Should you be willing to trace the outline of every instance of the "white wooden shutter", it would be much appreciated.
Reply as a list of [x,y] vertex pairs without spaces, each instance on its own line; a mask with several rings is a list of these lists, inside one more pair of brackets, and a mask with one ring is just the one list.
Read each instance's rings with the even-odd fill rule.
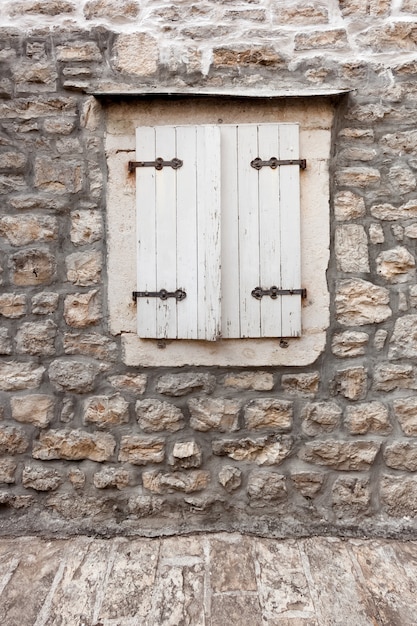
[[138,128],[136,134],[137,147],[136,156],[138,161],[155,161],[157,157],[169,161],[175,157],[183,161],[183,166],[176,170],[167,165],[160,170],[150,167],[137,167],[136,172],[137,190],[138,292],[158,292],[162,289],[172,292],[182,288],[188,296],[179,302],[175,298],[137,297],[138,319],[138,333],[141,338],[194,339],[216,340],[219,336],[221,325],[220,232],[220,134],[217,126],[163,126]]
[[251,167],[251,161],[258,157],[265,161],[273,157],[283,160],[299,160],[299,127],[295,124],[251,124],[247,125],[221,126],[222,199],[222,335],[226,338],[251,337],[282,337],[299,336],[301,332],[301,295],[284,295],[273,299],[265,295],[259,301],[250,294],[257,287],[267,290],[274,286],[287,290],[300,289],[300,208],[299,165],[281,165],[275,169],[265,166],[258,170]]

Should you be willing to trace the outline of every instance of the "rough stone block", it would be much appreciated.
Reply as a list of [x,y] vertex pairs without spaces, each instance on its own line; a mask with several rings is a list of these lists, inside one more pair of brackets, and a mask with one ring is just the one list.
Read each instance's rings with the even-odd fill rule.
[[191,470],[188,472],[183,472],[167,473],[155,471],[143,472],[143,487],[148,490],[158,494],[167,493],[171,493],[178,491],[185,493],[190,493],[203,490],[209,484],[210,478],[209,472],[201,470]]
[[409,517],[413,518],[417,517],[417,477],[413,476],[398,476],[387,475],[382,476],[380,488],[380,496],[383,507],[391,516],[399,518]]
[[274,384],[273,375],[270,373],[260,371],[258,372],[243,372],[228,374],[224,377],[223,384],[226,387],[242,390],[269,391],[273,389]]
[[394,189],[400,194],[403,195],[415,190],[417,183],[416,178],[411,169],[402,165],[395,165],[390,168],[388,175],[389,180]]
[[300,451],[299,456],[303,461],[325,466],[340,470],[353,471],[359,471],[369,469],[373,463],[380,448],[380,443],[375,441],[366,441],[362,440],[358,441],[323,440],[307,442]]
[[310,436],[314,436],[321,433],[328,432],[332,432],[340,425],[342,410],[336,402],[320,402],[308,403],[304,408],[301,415],[302,419],[302,429],[304,433]]
[[170,396],[177,397],[185,395],[197,391],[209,394],[212,393],[216,385],[216,380],[215,376],[209,374],[191,373],[172,374],[168,374],[160,377],[157,382],[155,390],[158,393]]
[[386,340],[388,335],[388,331],[384,329],[378,329],[375,334],[374,339],[374,344],[375,350],[380,351],[382,351],[385,345]]
[[281,379],[281,382],[283,390],[288,393],[304,396],[313,396],[319,391],[320,375],[318,372],[310,372],[312,373],[292,374],[284,374]]
[[62,475],[58,470],[46,468],[41,466],[24,466],[22,474],[22,485],[26,488],[31,488],[37,491],[52,491],[58,488],[62,482]]
[[363,367],[352,367],[337,371],[333,380],[333,386],[334,392],[341,395],[350,400],[360,400],[365,398],[367,393],[367,370]]
[[7,318],[13,319],[21,317],[26,313],[26,296],[22,294],[4,293],[0,295],[0,315]]
[[314,3],[297,2],[290,6],[279,7],[276,12],[276,20],[279,24],[300,25],[310,26],[313,24],[328,23],[328,11],[325,3],[318,4]]
[[101,213],[96,210],[78,210],[71,212],[71,223],[70,238],[72,243],[77,246],[87,245],[101,240],[103,236],[103,222]]
[[130,20],[138,16],[139,6],[136,0],[88,0],[84,7],[84,17],[89,20],[91,19],[104,18],[108,20],[113,20],[119,22],[123,20]]
[[27,158],[23,153],[9,151],[0,153],[0,170],[21,170],[26,164]]
[[291,479],[293,483],[295,488],[300,492],[302,496],[309,499],[317,495],[320,491],[324,482],[324,474],[316,472],[301,471],[291,474]]
[[389,290],[360,279],[349,279],[341,281],[338,285],[335,299],[337,320],[340,324],[353,326],[379,323],[391,317],[392,312],[389,306]]
[[75,8],[74,4],[68,0],[26,0],[23,2],[14,2],[10,11],[11,16],[32,15],[57,16],[63,13],[65,14],[74,12]]
[[40,292],[42,293],[36,294],[32,297],[32,313],[39,315],[46,315],[55,312],[58,306],[59,298],[59,294],[52,292]]
[[394,414],[399,423],[404,434],[408,436],[417,436],[417,398],[413,396],[395,400],[393,403]]
[[214,455],[219,456],[227,456],[232,459],[238,461],[249,461],[254,462],[258,465],[272,465],[279,464],[292,453],[293,445],[293,438],[289,436],[284,436],[275,435],[256,438],[252,438],[215,440],[212,443],[212,450]]
[[46,285],[51,283],[55,277],[56,265],[55,256],[46,249],[37,248],[39,249],[23,249],[11,256],[9,263],[12,281],[16,286],[27,286]]
[[132,393],[136,395],[141,395],[145,393],[147,382],[147,374],[123,374],[125,375],[109,376],[109,383],[114,387],[122,391]]
[[231,48],[223,47],[213,49],[213,67],[218,68],[243,67],[281,67],[284,63],[282,56],[270,47],[254,46],[250,48]]
[[165,441],[161,439],[136,435],[126,435],[121,438],[120,450],[118,460],[121,462],[127,462],[136,465],[146,465],[152,463],[162,463],[165,457]]
[[68,479],[69,481],[75,489],[81,489],[85,486],[86,477],[84,472],[78,468],[70,468],[67,473]]
[[55,91],[56,87],[56,82],[58,75],[54,65],[43,62],[37,62],[29,61],[18,64],[14,67],[12,71],[17,93],[21,93],[32,92],[36,93],[48,91]]
[[341,333],[338,333],[333,336],[331,345],[333,354],[337,357],[341,358],[361,356],[365,354],[366,348],[369,342],[369,336],[366,332],[352,331],[348,330]]
[[377,273],[390,283],[401,283],[413,280],[415,275],[415,257],[404,247],[398,246],[394,249],[384,251],[379,254],[376,260],[376,265]]
[[390,107],[383,105],[379,103],[370,103],[368,104],[361,104],[354,106],[350,108],[347,114],[347,119],[372,124],[384,118],[386,114],[390,111]]
[[102,61],[102,55],[96,43],[91,41],[77,41],[60,46],[57,46],[57,60],[65,62],[82,61],[87,61],[91,62],[98,61]]
[[410,21],[391,21],[386,24],[376,26],[370,28],[356,37],[356,43],[363,49],[367,49],[371,48],[374,52],[380,53],[385,52],[396,52],[397,54],[408,51],[415,51],[417,48],[417,23]]
[[269,471],[259,472],[261,471],[255,471],[250,473],[248,480],[247,493],[251,503],[257,502],[258,507],[262,501],[266,503],[273,502],[279,502],[287,499],[286,477],[275,472]]
[[417,204],[415,200],[411,200],[403,205],[397,207],[387,203],[375,205],[371,207],[371,213],[375,218],[383,220],[392,221],[402,219],[404,220],[417,217]]
[[77,328],[82,328],[97,323],[101,318],[101,307],[100,294],[96,289],[88,292],[72,294],[65,297],[64,304],[64,319],[68,325]]
[[248,430],[270,428],[277,432],[284,432],[290,430],[292,426],[293,410],[293,406],[292,402],[270,398],[254,399],[246,406],[244,412],[245,426]]
[[417,471],[417,442],[408,440],[404,441],[399,440],[385,446],[383,454],[384,460],[388,467],[398,470],[404,470],[413,472]]
[[130,34],[125,33],[118,35],[113,50],[115,54],[114,65],[115,69],[125,74],[140,76],[151,76],[155,74],[158,68],[159,53],[157,41],[149,35],[144,33],[132,33]]
[[9,332],[7,328],[0,328],[0,355],[10,355],[12,352],[12,345],[11,338]]
[[56,325],[53,321],[48,319],[43,322],[32,323],[28,322],[21,325],[16,335],[16,348],[18,353],[23,354],[28,354],[40,356],[51,356],[55,354],[55,340],[57,333],[57,329]]
[[106,428],[127,423],[129,420],[129,405],[119,393],[112,396],[93,396],[86,401],[84,412],[84,421],[86,424],[90,423],[94,424],[99,428]]
[[[366,273],[370,271],[368,252],[368,239],[364,227],[357,224],[350,224],[337,227],[335,234],[335,249],[338,269],[344,272],[351,273],[364,272]],[[355,254],[352,254],[352,250],[355,250]]]
[[235,490],[239,488],[242,482],[242,471],[234,466],[226,465],[220,469],[218,476],[218,480],[225,490],[230,493]]
[[99,371],[99,367],[96,363],[83,360],[69,359],[57,359],[50,364],[49,369],[49,378],[52,384],[58,391],[62,391],[80,393],[85,393],[93,390],[95,385],[95,381]]
[[13,455],[22,453],[26,451],[29,445],[28,441],[23,430],[17,427],[5,426],[0,426],[0,452],[2,455],[7,454]]
[[391,337],[389,349],[389,359],[408,358],[413,358],[417,357],[417,337],[415,332],[417,323],[417,315],[413,314],[411,315],[406,315],[396,320],[393,333]]
[[192,441],[178,442],[175,443],[168,463],[175,468],[187,469],[192,468],[197,468],[201,466],[202,456],[202,452],[200,447],[193,439]]
[[346,407],[344,424],[350,434],[355,435],[371,433],[380,434],[387,434],[393,430],[389,420],[389,415],[387,407],[380,402],[376,401]]
[[132,480],[130,472],[122,468],[106,467],[94,474],[93,479],[94,486],[98,489],[115,488],[120,490],[126,488]]
[[43,124],[44,131],[53,135],[69,135],[74,129],[76,125],[76,118],[71,118],[67,119],[58,117],[54,118],[46,119]]
[[415,384],[415,378],[412,365],[400,365],[388,363],[378,363],[375,367],[373,373],[373,389],[377,391],[392,391],[395,389],[401,389],[414,388]]
[[55,193],[77,193],[81,191],[83,182],[83,175],[82,166],[77,163],[69,163],[67,159],[52,159],[49,157],[40,156],[35,158],[34,175],[34,184],[36,188]]
[[369,225],[369,236],[371,243],[375,245],[380,243],[384,243],[385,239],[384,232],[382,226],[379,224],[374,223]]
[[17,466],[16,461],[12,458],[4,458],[0,460],[0,484],[11,484],[15,483],[15,474]]
[[134,496],[128,499],[128,509],[129,513],[137,517],[148,517],[154,514],[159,513],[162,509],[165,501],[164,499],[151,496]]
[[347,477],[343,476],[336,479],[332,488],[332,503],[333,507],[337,512],[339,517],[347,517],[361,513],[364,513],[369,511],[371,497],[369,485],[369,479],[365,478]]
[[52,420],[54,416],[55,401],[52,396],[41,394],[32,394],[21,396],[15,396],[11,398],[11,409],[13,419],[19,422],[32,424],[40,428],[46,427]]
[[89,433],[76,430],[52,430],[41,432],[39,441],[35,441],[33,445],[33,456],[35,459],[46,460],[61,459],[74,461],[86,459],[98,462],[109,461],[114,453],[116,442],[114,438],[108,433]]
[[89,356],[98,360],[115,362],[118,357],[118,348],[117,344],[107,337],[96,333],[65,333],[63,341],[64,350],[66,354]]
[[61,114],[69,114],[74,116],[76,113],[77,100],[73,97],[59,97],[55,95],[50,97],[24,98],[16,98],[11,102],[4,102],[0,103],[0,117],[3,119],[19,118],[23,120],[31,120],[38,117],[51,116]]
[[334,29],[332,30],[315,31],[313,32],[296,34],[294,44],[295,50],[338,49],[345,48],[348,43],[345,29]]
[[170,432],[176,432],[184,427],[184,416],[181,410],[173,404],[166,402],[162,402],[156,399],[138,400],[135,407],[138,422],[141,429],[145,432],[158,432],[166,430]]
[[375,186],[379,184],[381,176],[379,171],[374,168],[361,166],[363,167],[357,167],[341,168],[336,173],[336,181],[339,186],[343,186],[354,187],[363,189],[371,186]]
[[3,361],[0,364],[0,390],[7,391],[14,391],[32,389],[36,388],[40,385],[43,374],[46,369],[42,366],[38,366],[33,363],[22,363],[10,361],[9,362]]
[[90,251],[86,252],[83,252],[71,254],[66,258],[67,276],[68,281],[76,285],[83,286],[87,286],[94,285],[100,282],[101,278],[102,262],[102,256],[100,252],[96,251]]
[[190,422],[190,426],[195,430],[205,432],[213,429],[222,432],[228,432],[238,430],[238,420],[241,403],[240,400],[216,398],[193,398],[188,403],[191,417]]

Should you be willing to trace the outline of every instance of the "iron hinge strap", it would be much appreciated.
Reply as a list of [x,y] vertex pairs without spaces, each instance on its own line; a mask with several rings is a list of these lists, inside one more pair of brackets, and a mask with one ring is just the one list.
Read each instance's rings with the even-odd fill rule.
[[162,170],[164,166],[165,167],[171,167],[175,170],[183,166],[183,161],[177,158],[167,161],[161,158],[156,158],[155,161],[128,161],[128,169],[129,173],[133,173],[137,167],[153,167],[158,170]]
[[251,161],[251,166],[259,171],[263,166],[270,167],[275,170],[278,166],[287,165],[299,165],[300,169],[306,169],[306,159],[288,160],[280,160],[275,157],[271,157],[267,162],[258,157]]
[[178,301],[181,301],[185,299],[187,294],[183,289],[177,289],[176,291],[170,292],[164,289],[162,289],[156,292],[146,291],[136,291],[132,292],[132,297],[135,302],[138,298],[145,297],[143,298],[157,297],[161,299],[161,300],[165,300],[169,298],[174,298]]
[[262,289],[261,287],[257,287],[251,291],[251,295],[255,298],[259,300],[264,296],[269,296],[273,299],[275,299],[279,296],[288,295],[300,295],[304,300],[307,296],[307,291],[305,288],[297,289],[278,289],[275,285],[269,289]]

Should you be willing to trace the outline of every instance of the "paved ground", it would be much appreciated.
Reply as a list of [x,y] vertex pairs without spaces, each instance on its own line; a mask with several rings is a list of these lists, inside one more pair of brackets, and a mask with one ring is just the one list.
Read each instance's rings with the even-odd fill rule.
[[209,626],[409,626],[417,624],[417,542],[342,540],[331,538],[317,538],[281,541],[247,537],[236,534],[217,534],[161,539],[124,539],[100,540],[84,537],[68,540],[45,541],[37,538],[0,539],[0,626],[178,626],[182,625]]

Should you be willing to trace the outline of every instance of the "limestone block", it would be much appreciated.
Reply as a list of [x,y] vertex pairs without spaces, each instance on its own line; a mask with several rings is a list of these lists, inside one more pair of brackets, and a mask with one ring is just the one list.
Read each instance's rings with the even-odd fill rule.
[[339,514],[343,513],[344,515],[355,514],[368,511],[370,504],[371,496],[369,486],[369,479],[365,478],[348,477],[344,476],[337,478],[332,487],[332,504]]
[[43,62],[36,62],[30,61],[28,62],[23,62],[15,66],[12,71],[15,82],[17,86],[18,93],[24,93],[28,91],[38,91],[54,90],[58,75],[54,65]]
[[128,509],[129,513],[134,515],[138,517],[148,517],[161,511],[163,507],[165,501],[164,499],[151,496],[145,496],[134,496],[128,499]]
[[360,356],[364,355],[369,341],[369,336],[366,332],[352,331],[348,330],[341,333],[337,333],[333,336],[331,345],[333,354],[337,357],[342,358]]
[[322,487],[324,480],[324,474],[316,472],[301,471],[291,474],[291,479],[293,483],[295,488],[306,498],[311,498],[317,495],[320,491]]
[[254,462],[258,465],[278,465],[291,454],[293,446],[293,438],[289,436],[283,436],[275,435],[256,438],[230,439],[214,440],[212,443],[212,450],[214,455],[219,456],[227,456],[232,459],[238,461],[249,461]]
[[417,399],[414,395],[410,397],[402,398],[394,401],[393,404],[394,414],[399,423],[404,434],[408,436],[417,436]]
[[188,403],[191,417],[190,420],[190,426],[195,430],[205,432],[213,429],[222,432],[228,432],[238,430],[238,420],[241,403],[239,400],[232,399],[212,398],[193,398]]
[[362,189],[379,184],[381,176],[379,171],[374,168],[362,166],[363,167],[356,167],[342,168],[336,172],[336,181],[339,186],[357,187]]
[[82,166],[77,163],[69,163],[67,158],[52,159],[49,157],[38,156],[35,160],[34,173],[34,185],[38,189],[55,193],[77,193],[81,191],[83,183],[83,173]]
[[145,392],[147,383],[147,374],[124,374],[126,375],[109,376],[109,383],[114,387],[122,391],[127,392],[133,393],[136,395],[141,395]]
[[44,428],[50,423],[54,416],[55,402],[52,396],[41,394],[32,394],[21,396],[15,396],[11,398],[11,409],[13,419],[19,422],[32,424],[40,428]]
[[75,403],[74,399],[70,397],[64,397],[62,401],[62,406],[60,416],[60,421],[64,423],[69,423],[74,419],[76,410]]
[[84,487],[86,479],[85,473],[78,468],[70,468],[67,473],[67,476],[69,481],[75,489],[80,489]]
[[76,115],[77,111],[77,100],[73,97],[58,97],[56,95],[35,98],[16,98],[10,102],[4,101],[0,103],[0,118],[5,119],[18,118],[24,120],[30,120],[40,117],[62,114]]
[[80,328],[95,324],[101,319],[101,306],[100,295],[97,290],[92,290],[88,292],[72,294],[65,297],[64,302],[64,319],[68,325],[76,328]]
[[89,286],[99,283],[101,279],[102,259],[101,253],[97,251],[89,251],[71,254],[66,258],[67,276],[68,281],[80,286]]
[[325,466],[340,470],[353,471],[359,471],[368,469],[373,463],[380,448],[380,443],[375,441],[366,441],[362,440],[358,441],[325,440],[321,441],[313,441],[305,443],[300,451],[299,456],[303,461]]
[[10,355],[12,352],[12,345],[11,338],[9,332],[7,328],[0,328],[0,355]]
[[77,61],[102,61],[102,55],[96,43],[94,42],[77,41],[61,46],[57,46],[57,60],[66,62]]
[[[26,191],[27,187],[25,180],[23,176],[0,175],[0,194],[7,194],[11,192],[21,192]],[[0,107],[1,110],[1,104]]]
[[49,367],[49,378],[52,384],[58,391],[62,391],[78,393],[85,393],[94,389],[95,381],[99,371],[98,364],[88,361],[62,358],[54,360]]
[[417,4],[416,0],[403,0],[401,8],[401,12],[415,14],[417,14]]
[[213,65],[215,68],[246,67],[281,67],[284,63],[283,57],[270,47],[254,46],[250,48],[231,48],[223,47],[213,49]]
[[34,323],[30,322],[21,324],[16,335],[16,349],[19,354],[27,354],[43,356],[51,356],[55,354],[55,340],[57,333],[57,329],[56,325],[53,321],[48,319],[43,322],[38,322]]
[[59,298],[59,294],[54,292],[42,292],[38,294],[35,294],[32,298],[32,313],[39,315],[46,315],[55,312],[58,306]]
[[395,165],[390,168],[388,175],[389,180],[394,189],[400,194],[406,194],[412,191],[416,188],[417,184],[416,178],[410,168],[402,165]]
[[327,23],[329,18],[325,2],[321,4],[300,2],[295,2],[293,6],[289,6],[279,7],[276,12],[276,21],[280,24],[288,24],[292,25],[296,24],[309,26],[313,24]]
[[69,135],[74,130],[76,123],[76,118],[71,118],[67,119],[58,117],[54,118],[46,119],[43,123],[43,127],[46,132],[55,135]]
[[397,207],[386,203],[372,206],[371,209],[371,213],[375,218],[383,220],[392,221],[401,219],[405,220],[417,217],[417,204],[415,200],[411,200],[405,204]]
[[344,424],[350,434],[355,435],[371,433],[380,434],[387,434],[393,430],[389,420],[388,408],[380,402],[375,401],[346,407]]
[[325,432],[332,432],[339,426],[341,418],[342,411],[338,404],[334,402],[329,401],[325,402],[320,402],[308,403],[301,412],[302,424],[302,429],[305,434],[312,436]]
[[[364,227],[357,224],[347,224],[349,225],[337,226],[335,234],[335,248],[337,264],[338,269],[344,272],[370,272],[368,253],[368,239]],[[351,254],[354,249],[355,253]]]
[[278,432],[284,432],[290,430],[292,426],[293,410],[292,402],[270,398],[254,399],[246,405],[244,412],[245,427],[249,429],[255,429],[272,428]]
[[274,384],[273,375],[270,373],[259,371],[249,371],[229,374],[224,377],[223,384],[226,387],[242,390],[269,391],[273,389]]
[[366,397],[367,391],[367,370],[363,367],[352,367],[341,370],[337,370],[333,382],[333,388],[335,393],[341,395],[350,400],[360,400]]
[[376,265],[377,273],[391,283],[403,283],[413,279],[415,272],[415,261],[414,256],[404,247],[398,246],[394,249],[384,251],[379,254],[376,260]]
[[54,256],[46,249],[39,248],[35,249],[23,249],[11,256],[9,264],[11,271],[12,282],[18,286],[30,286],[51,284],[55,276],[56,266],[56,261]]
[[65,430],[51,430],[41,432],[39,441],[34,441],[32,454],[35,459],[46,460],[61,459],[73,461],[87,459],[98,462],[109,461],[114,453],[116,442],[114,438],[108,433],[89,433],[81,431],[63,429]]
[[100,360],[115,362],[118,357],[118,347],[116,343],[107,337],[96,333],[65,333],[63,341],[64,350],[66,354],[81,355],[88,356]]
[[402,156],[405,154],[414,154],[417,147],[417,130],[408,130],[406,131],[398,131],[394,133],[390,133],[383,136],[380,140],[379,144],[381,148],[385,153],[397,156]]
[[417,239],[417,223],[414,223],[405,227],[404,232],[405,236],[411,239]]
[[363,143],[374,143],[374,133],[373,129],[353,128],[343,128],[338,134],[338,136],[346,141],[354,141],[359,140]]
[[22,474],[22,485],[26,488],[31,488],[37,491],[52,491],[58,488],[62,481],[62,476],[60,472],[54,469],[46,468],[42,466],[24,466]]
[[209,394],[213,391],[216,385],[216,380],[215,376],[209,374],[189,372],[191,373],[171,374],[163,375],[158,379],[155,390],[158,393],[170,396],[177,397],[185,395],[197,391]]
[[7,391],[13,391],[31,389],[37,388],[40,384],[45,368],[32,363],[23,363],[2,361],[0,364],[0,390]]
[[8,457],[0,459],[0,484],[11,484],[15,483],[15,473],[17,465],[13,458],[6,458]]
[[103,235],[103,222],[101,212],[94,210],[77,210],[71,212],[71,223],[70,238],[72,243],[77,246],[85,245],[93,243],[102,239]]
[[400,21],[392,21],[383,25],[372,27],[363,33],[360,33],[356,38],[356,43],[363,48],[367,49],[371,48],[375,52],[388,52],[390,51],[398,53],[408,51],[415,51],[417,48],[417,24],[414,22]]
[[121,438],[120,450],[118,460],[121,462],[127,462],[136,465],[146,465],[152,463],[162,463],[165,457],[165,443],[163,439],[133,435],[126,435]]
[[189,468],[197,468],[201,466],[202,458],[202,452],[200,447],[194,439],[189,441],[179,442],[175,443],[169,460],[169,464],[176,468],[188,469]]
[[380,493],[381,501],[385,510],[392,516],[399,518],[409,517],[413,518],[417,517],[417,477],[413,476],[398,476],[386,475],[381,478]]
[[119,22],[124,19],[131,19],[137,17],[139,10],[139,4],[134,0],[88,0],[84,7],[84,15],[87,20],[91,19],[104,18],[108,20],[114,20]]
[[229,10],[225,11],[224,15],[225,19],[233,20],[239,22],[242,20],[246,20],[252,23],[260,22],[264,22],[266,18],[266,14],[264,10],[253,8],[254,9],[241,10],[243,9],[235,10]]
[[414,388],[415,384],[415,378],[412,365],[400,365],[388,363],[380,363],[375,366],[373,373],[374,382],[373,385],[373,389],[377,391],[392,391],[395,389]]
[[[370,104],[357,105],[349,109],[348,113],[346,115],[347,119],[361,122],[365,122],[371,124],[383,119],[386,114],[390,111],[390,107],[384,106],[379,103],[368,103]],[[373,150],[373,154],[375,157],[375,153]]]
[[386,445],[383,454],[384,460],[387,466],[399,470],[404,470],[413,472],[417,471],[417,443],[414,441],[405,440],[407,441],[396,441],[388,445]]
[[360,279],[349,279],[340,281],[337,287],[335,302],[336,306],[336,318],[339,323],[347,326],[351,325],[353,326],[379,323],[391,317],[392,311],[388,305],[389,301],[389,290]]
[[384,233],[383,229],[381,225],[376,223],[372,223],[369,227],[369,236],[371,243],[375,245],[375,244],[384,243],[385,239]]
[[158,68],[159,55],[157,42],[154,38],[147,34],[138,32],[130,34],[125,33],[118,35],[113,50],[115,54],[114,66],[116,70],[126,74],[141,76],[151,76],[155,74]]
[[184,417],[182,412],[179,408],[172,404],[167,402],[154,399],[149,399],[145,400],[140,400],[136,402],[135,408],[138,422],[141,429],[146,432],[158,432],[166,430],[170,432],[176,432],[184,427]]
[[230,493],[235,490],[239,488],[242,482],[242,471],[234,466],[226,465],[220,469],[218,476],[218,480],[225,490]]
[[23,2],[13,2],[10,12],[11,16],[28,15],[34,15],[57,16],[63,13],[70,13],[74,12],[75,8],[74,4],[68,0],[26,0]]
[[95,424],[99,429],[124,424],[129,422],[129,405],[119,393],[112,396],[94,396],[88,399],[85,404],[83,420],[86,424],[90,423]]
[[183,472],[167,473],[155,471],[143,472],[143,487],[148,490],[158,494],[167,493],[171,493],[178,491],[185,493],[190,493],[203,490],[209,484],[210,478],[209,472],[201,470],[191,470],[188,472]]
[[22,294],[6,293],[0,294],[0,315],[4,317],[13,319],[21,317],[26,313],[26,296]]
[[319,372],[310,372],[312,373],[294,374],[284,374],[281,379],[281,382],[283,390],[288,393],[304,396],[311,396],[316,394],[319,390],[320,376]]
[[384,329],[378,329],[375,334],[374,339],[374,346],[377,351],[382,351],[385,345],[386,340],[389,332]]
[[247,493],[250,501],[279,502],[287,499],[287,495],[286,480],[286,476],[270,471],[266,471],[262,472],[258,471],[254,471],[250,473],[248,480]]
[[10,426],[0,426],[0,452],[2,455],[7,454],[11,455],[20,454],[26,451],[29,445],[28,441],[23,430],[19,428]]
[[122,468],[106,467],[93,475],[93,481],[94,485],[97,489],[116,488],[120,490],[125,488],[128,486],[132,479],[130,472]]
[[23,153],[9,151],[0,153],[0,169],[5,170],[18,170],[23,168],[26,164],[27,158]]
[[407,358],[413,358],[417,357],[417,316],[415,313],[410,315],[405,315],[396,320],[393,333],[391,337],[388,355],[390,359]]
[[345,29],[332,29],[334,30],[312,31],[314,32],[296,34],[294,44],[296,50],[336,49],[345,48],[348,43]]

